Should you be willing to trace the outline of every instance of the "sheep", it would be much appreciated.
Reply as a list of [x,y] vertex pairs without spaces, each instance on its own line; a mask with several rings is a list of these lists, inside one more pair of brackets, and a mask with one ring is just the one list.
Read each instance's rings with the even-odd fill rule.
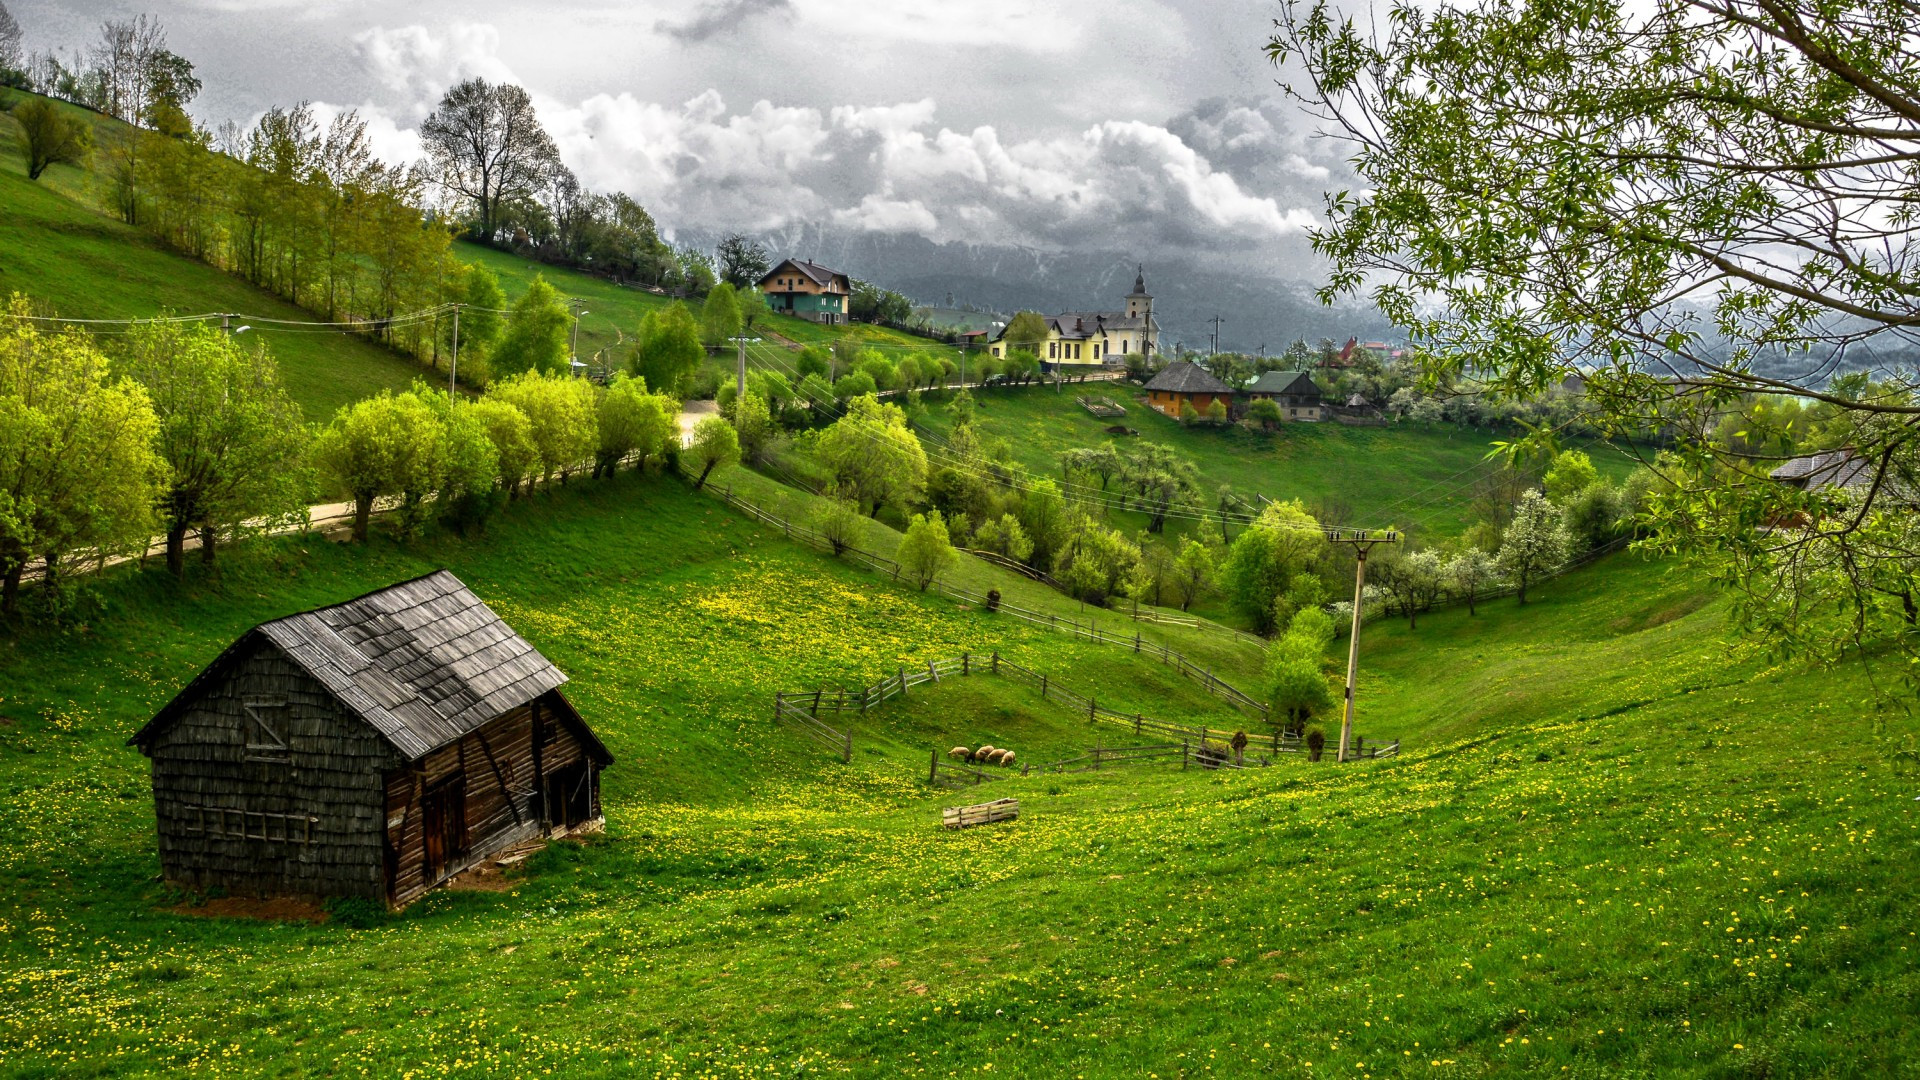
[[987,759],[988,763],[992,765],[1001,765],[1007,752],[1002,749],[995,749],[993,753]]
[[996,749],[989,745],[984,745],[974,751],[973,758],[976,762],[986,762]]
[[972,752],[968,747],[962,746],[955,746],[949,752],[949,758],[960,761],[967,761],[971,759]]
[[1006,749],[1002,754],[1001,764],[1006,767],[1010,767],[1014,766],[1016,758],[1015,752]]

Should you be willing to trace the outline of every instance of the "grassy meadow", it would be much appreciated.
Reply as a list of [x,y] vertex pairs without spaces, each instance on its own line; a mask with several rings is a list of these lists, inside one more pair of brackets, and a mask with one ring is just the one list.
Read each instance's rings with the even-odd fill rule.
[[[1222,707],[1161,665],[899,588],[790,543],[674,480],[625,476],[519,501],[484,536],[338,546],[310,536],[236,548],[215,577],[179,587],[157,574],[112,576],[79,622],[0,641],[0,1075],[751,1076],[1905,1076],[1916,1067],[1915,782],[1890,757],[1911,723],[1873,710],[1859,670],[1785,671],[1726,641],[1720,605],[1662,566],[1621,556],[1536,589],[1534,599],[1367,628],[1360,728],[1406,741],[1401,759],[1343,767],[1299,761],[1232,775],[1154,767],[1001,780],[980,793],[1022,799],[1019,822],[955,833],[938,828],[938,808],[970,797],[930,793],[922,781],[928,748],[992,741],[1035,761],[1112,737],[991,677],[948,680],[873,711],[857,726],[851,766],[770,720],[773,691],[865,683],[909,662],[995,648],[1078,688],[1170,720],[1222,715]],[[605,836],[549,848],[500,891],[439,891],[396,917],[310,924],[211,917],[158,882],[145,763],[123,740],[231,638],[256,622],[442,567],[451,568],[572,677],[568,692],[611,748]],[[1231,649],[1187,630],[1157,628],[1175,647]],[[1247,680],[1257,654],[1220,656]]]
[[[1039,474],[1059,478],[1059,455],[1066,450],[1114,441],[1123,449],[1141,440],[1169,446],[1196,462],[1206,506],[1212,507],[1219,487],[1226,484],[1242,496],[1344,504],[1354,525],[1396,526],[1422,539],[1436,540],[1458,534],[1468,525],[1473,480],[1485,471],[1494,436],[1450,424],[1350,427],[1331,422],[1284,424],[1270,434],[1238,427],[1186,426],[1151,409],[1138,388],[1113,383],[1103,386],[1023,387],[976,392],[976,423],[985,437],[1003,439],[1016,461]],[[1623,452],[1598,443],[1584,448],[1604,475],[1621,478],[1637,463]],[[1081,395],[1110,397],[1128,409],[1122,421],[1097,418],[1076,403]],[[922,425],[941,441],[950,434],[953,417],[942,409],[930,410]],[[1119,422],[1138,431],[1139,436],[1110,436],[1105,429]],[[1115,513],[1129,527],[1144,527],[1144,514]],[[1170,518],[1167,528],[1176,535],[1192,525]]]
[[[171,251],[150,235],[101,212],[92,173],[70,165],[53,165],[38,182],[28,180],[19,124],[0,113],[0,295],[22,292],[62,317],[95,319],[140,318],[166,313],[234,312],[276,319],[312,322],[316,317],[230,274]],[[353,335],[309,332],[260,324],[251,329],[278,359],[285,385],[311,421],[324,420],[340,406],[387,389],[403,389],[417,376],[432,377],[420,364]]]

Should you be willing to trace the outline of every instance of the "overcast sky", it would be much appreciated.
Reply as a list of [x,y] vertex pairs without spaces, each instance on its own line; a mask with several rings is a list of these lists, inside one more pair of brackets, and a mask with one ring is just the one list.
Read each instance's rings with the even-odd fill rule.
[[103,19],[150,11],[167,25],[172,48],[194,62],[207,85],[194,110],[205,122],[250,121],[268,106],[309,99],[333,109],[355,107],[371,121],[383,156],[399,161],[416,155],[412,132],[448,84],[472,74],[526,85],[568,163],[588,186],[634,194],[668,227],[771,229],[804,222],[1059,251],[1158,248],[1305,270],[1302,232],[1316,217],[1340,148],[1312,138],[1261,53],[1275,8],[1268,0],[711,0],[696,3],[478,0],[383,3],[366,0],[155,0],[145,4],[62,0],[7,0],[35,49],[85,43]]

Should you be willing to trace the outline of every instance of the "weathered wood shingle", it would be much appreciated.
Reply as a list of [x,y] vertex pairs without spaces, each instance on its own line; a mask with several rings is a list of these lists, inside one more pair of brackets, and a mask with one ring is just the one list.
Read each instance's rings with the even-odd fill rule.
[[220,677],[230,657],[238,657],[257,638],[265,638],[380,733],[405,759],[414,760],[456,741],[495,718],[565,684],[566,676],[513,630],[450,572],[440,571],[335,606],[285,617],[254,628],[188,686],[130,741],[139,746]]

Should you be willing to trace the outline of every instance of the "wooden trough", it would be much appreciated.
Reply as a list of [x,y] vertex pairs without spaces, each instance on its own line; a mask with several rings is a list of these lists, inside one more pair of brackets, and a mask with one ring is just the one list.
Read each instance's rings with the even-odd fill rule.
[[948,807],[943,809],[943,826],[956,829],[1016,819],[1019,811],[1018,799],[1005,798],[986,803],[959,807]]

